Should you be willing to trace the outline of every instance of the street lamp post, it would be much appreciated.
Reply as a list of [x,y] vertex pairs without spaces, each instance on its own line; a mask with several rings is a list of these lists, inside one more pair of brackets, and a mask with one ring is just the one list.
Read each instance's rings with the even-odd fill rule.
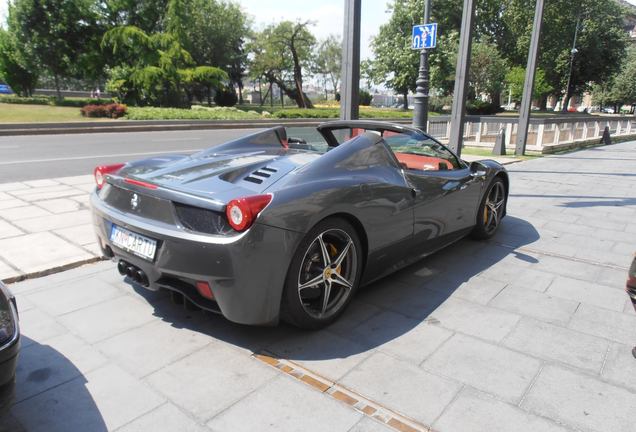
[[[420,64],[418,77],[416,81],[416,92],[414,96],[413,126],[426,132],[427,128],[429,90],[429,73],[428,50],[425,48],[420,51]],[[424,0],[424,19],[423,24],[428,24],[430,19],[430,14],[431,0]]]
[[576,27],[574,36],[573,45],[571,51],[570,65],[567,84],[565,97],[563,101],[563,105],[562,110],[564,113],[568,111],[568,107],[570,100],[568,96],[570,92],[571,83],[573,68],[573,64],[575,55],[578,51],[576,48],[576,44],[579,30],[580,22],[580,15],[577,19]]

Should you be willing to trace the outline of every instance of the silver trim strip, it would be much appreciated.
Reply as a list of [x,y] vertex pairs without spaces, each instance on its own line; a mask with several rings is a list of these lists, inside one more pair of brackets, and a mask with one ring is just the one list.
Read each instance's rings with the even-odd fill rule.
[[161,236],[174,238],[180,240],[188,240],[200,243],[225,245],[235,243],[241,240],[250,231],[248,230],[233,236],[219,236],[193,233],[163,224],[158,222],[151,224],[136,216],[127,214],[119,210],[108,206],[93,192],[91,195],[90,203],[93,210],[106,216],[110,222],[120,225],[125,228],[138,228],[152,233],[156,233]]

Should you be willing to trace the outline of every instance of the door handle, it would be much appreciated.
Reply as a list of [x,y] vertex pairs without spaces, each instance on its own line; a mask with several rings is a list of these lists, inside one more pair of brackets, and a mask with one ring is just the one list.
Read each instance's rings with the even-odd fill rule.
[[416,188],[411,188],[411,193],[413,197],[414,198],[420,195],[421,194],[421,190]]

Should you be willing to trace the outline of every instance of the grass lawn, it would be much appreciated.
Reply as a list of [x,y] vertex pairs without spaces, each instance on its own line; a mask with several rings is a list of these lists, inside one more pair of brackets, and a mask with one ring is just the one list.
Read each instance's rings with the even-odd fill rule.
[[[488,157],[492,157],[492,150],[487,148],[479,147],[462,147],[462,154],[466,154],[478,156]],[[543,155],[539,153],[530,151],[526,151],[526,154],[523,156],[515,156],[513,150],[507,149],[506,157],[513,157],[524,160],[542,157]]]
[[108,121],[112,120],[106,119],[85,118],[81,116],[79,108],[73,107],[63,107],[43,105],[3,104],[0,104],[0,123],[27,123],[50,122],[97,121],[101,120]]

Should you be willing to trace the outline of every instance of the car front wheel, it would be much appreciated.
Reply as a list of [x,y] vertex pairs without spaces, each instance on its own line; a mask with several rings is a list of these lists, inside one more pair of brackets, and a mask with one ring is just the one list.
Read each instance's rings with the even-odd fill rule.
[[488,239],[494,236],[500,224],[505,212],[507,197],[505,184],[501,178],[496,177],[490,185],[486,194],[479,208],[477,218],[477,223],[471,234],[475,239]]

